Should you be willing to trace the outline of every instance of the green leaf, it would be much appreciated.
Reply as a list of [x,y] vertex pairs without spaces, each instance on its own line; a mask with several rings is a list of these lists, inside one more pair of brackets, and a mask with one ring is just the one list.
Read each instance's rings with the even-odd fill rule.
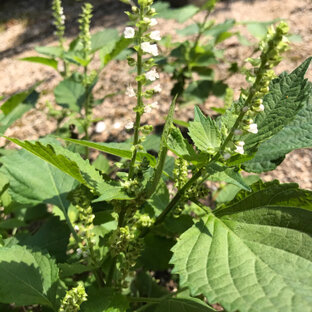
[[310,96],[306,101],[304,106],[290,123],[268,140],[259,145],[258,151],[256,153],[254,158],[244,163],[243,166],[244,170],[251,172],[260,172],[273,170],[283,161],[286,154],[296,149],[312,147],[312,89],[311,87]]
[[52,256],[59,262],[66,260],[66,255],[67,247],[69,240],[70,231],[66,223],[61,221],[56,217],[52,217],[47,220],[34,235],[22,237],[18,244],[25,245],[29,248],[34,247],[40,248],[42,250],[47,250],[51,256]]
[[117,29],[107,28],[96,33],[91,36],[91,52],[93,53],[100,49],[105,47],[107,45],[114,45],[117,41],[119,39],[119,35]]
[[274,20],[266,22],[253,21],[243,22],[241,23],[247,25],[247,29],[254,37],[258,39],[262,39],[267,33],[268,27],[273,24],[277,22],[280,19],[274,19]]
[[259,130],[257,134],[248,134],[242,137],[243,141],[245,141],[244,149],[247,150],[252,148],[261,142],[267,140],[280,131],[294,120],[299,111],[302,109],[309,99],[312,89],[311,84],[304,77],[312,59],[312,57],[310,57],[297,68],[291,74],[283,73],[270,84],[270,92],[264,97],[263,104],[265,108],[264,112],[257,114],[255,121]]
[[6,113],[0,115],[0,133],[4,133],[14,122],[23,116],[26,112],[35,107],[39,97],[39,93],[34,90],[33,89],[30,93],[26,92],[26,99],[24,96],[24,91],[22,96],[17,95],[12,97],[6,102],[0,107]]
[[58,62],[54,59],[42,57],[26,57],[19,60],[26,61],[36,63],[37,63],[49,66],[57,70],[58,66]]
[[41,159],[25,151],[21,150],[0,159],[3,164],[1,171],[8,177],[10,182],[9,191],[10,194],[15,201],[22,204],[34,206],[41,203],[49,203],[58,206],[65,214],[70,203],[67,199],[67,194],[76,187],[76,183],[74,179],[61,171],[50,165]]
[[178,312],[182,311],[185,312],[210,312],[217,311],[212,308],[206,305],[205,303],[198,299],[189,297],[180,297],[178,298],[168,298],[164,300],[159,304],[158,304],[156,309],[155,312],[165,312],[163,311]]
[[63,49],[61,47],[57,46],[39,46],[40,47],[36,47],[35,49],[38,53],[52,57],[57,57],[61,58],[61,57],[63,53]]
[[158,17],[166,19],[173,19],[180,23],[183,23],[192,17],[199,12],[199,8],[193,5],[188,5],[181,8],[175,9],[170,9],[168,3],[160,2],[159,3],[155,3],[153,6],[155,9],[157,13],[157,17]]
[[55,87],[54,92],[56,103],[65,108],[69,108],[71,110],[75,112],[80,112],[81,109],[85,100],[85,92],[86,92],[85,88],[82,83],[76,81],[72,78],[68,78],[62,81]]
[[44,145],[40,142],[32,143],[28,141],[19,141],[21,140],[5,137],[10,141],[22,147],[31,153],[57,168],[68,175],[75,179],[79,182],[85,185],[89,188],[95,190],[100,194],[106,190],[107,185],[102,178],[97,170],[90,164],[88,160],[84,160],[79,154],[72,152],[66,149],[59,145],[53,144]]
[[39,252],[32,252],[24,247],[16,245],[11,247],[0,247],[0,278],[1,282],[0,287],[0,301],[3,303],[14,303],[19,306],[35,304],[39,304],[53,308],[54,311],[57,311],[56,306],[56,297],[58,285],[58,269],[55,261]]
[[280,184],[275,181],[267,184],[259,183],[252,186],[253,192],[241,191],[233,201],[226,205],[220,207],[200,221],[182,235],[180,239],[173,249],[174,254],[171,261],[175,266],[174,273],[179,273],[181,287],[188,286],[193,296],[203,294],[210,304],[218,302],[228,311],[238,311],[242,312],[253,311],[283,312],[308,311],[312,305],[311,293],[312,289],[312,232],[311,228],[312,216],[312,192],[298,189],[298,184]]
[[190,122],[189,130],[189,134],[197,148],[204,152],[211,153],[215,152],[219,148],[221,141],[219,132],[215,123],[209,116],[205,117],[199,108],[195,106],[195,117],[193,122]]
[[98,289],[96,288],[91,288],[87,290],[88,300],[81,305],[81,312],[126,312],[129,306],[129,304],[126,297],[120,294],[114,293],[113,289],[105,288]]
[[[116,142],[108,143],[98,143],[89,141],[72,139],[64,139],[67,141],[84,146],[85,146],[99,150],[116,156],[121,157],[128,159],[131,159],[132,155],[131,146],[131,142],[115,143]],[[142,161],[145,156],[149,161],[150,163],[153,168],[156,164],[156,162],[155,157],[145,152],[138,152],[137,155],[137,159],[138,161]]]
[[214,37],[215,44],[216,44],[228,38],[229,33],[228,31],[232,28],[233,28],[235,24],[235,20],[233,19],[228,19],[223,23],[221,23],[208,28],[209,29],[204,32],[204,35],[210,36]]

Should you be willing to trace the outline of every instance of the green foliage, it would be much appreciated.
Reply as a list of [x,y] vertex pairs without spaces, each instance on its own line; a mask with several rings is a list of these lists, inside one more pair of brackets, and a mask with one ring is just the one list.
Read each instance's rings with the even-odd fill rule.
[[1,280],[0,293],[0,300],[4,303],[10,303],[14,302],[18,306],[34,304],[41,304],[51,308],[55,311],[57,311],[57,303],[56,298],[59,286],[58,269],[56,263],[50,257],[39,252],[32,251],[18,245],[14,245],[10,247],[0,247],[0,276]]
[[182,287],[187,285],[194,296],[202,294],[212,303],[219,302],[229,311],[245,311],[258,310],[260,300],[262,306],[267,311],[301,311],[307,309],[311,306],[311,298],[309,294],[312,286],[310,273],[312,264],[309,252],[312,244],[311,233],[309,225],[312,217],[310,200],[312,193],[307,191],[300,191],[295,184],[281,185],[274,183],[255,185],[251,194],[241,193],[234,202],[220,208],[197,223],[190,229],[182,235],[179,241],[173,249],[174,254],[171,262],[175,265],[175,272],[180,275]]
[[[271,22],[259,23],[245,23],[254,36],[261,38],[259,58],[248,58],[249,65],[241,68],[236,60],[224,75],[229,76],[239,71],[244,74],[250,86],[242,90],[237,103],[233,98],[233,91],[222,81],[215,80],[214,66],[226,61],[217,45],[233,35],[245,44],[249,44],[239,33],[232,31],[237,22],[231,19],[219,24],[207,19],[218,1],[209,0],[196,7],[192,5],[170,10],[167,4],[150,0],[122,1],[131,5],[128,12],[129,23],[120,37],[116,29],[106,29],[91,35],[90,28],[92,5],[84,2],[79,20],[79,35],[68,46],[65,41],[65,18],[61,0],[54,0],[52,7],[58,47],[37,47],[37,52],[42,55],[24,59],[53,67],[63,78],[53,91],[56,103],[48,103],[49,116],[56,119],[56,134],[64,139],[62,144],[50,135],[33,142],[5,137],[24,150],[1,149],[0,162],[0,311],[11,311],[128,312],[135,311],[160,312],[165,311],[210,312],[214,303],[221,304],[226,311],[311,311],[312,263],[311,252],[312,192],[298,188],[298,184],[281,184],[277,181],[263,183],[258,176],[246,176],[242,170],[258,172],[274,169],[291,150],[311,146],[311,83],[304,78],[311,61],[311,57],[291,73],[283,73],[277,78],[272,68],[282,60],[281,54],[287,49],[287,25],[284,21],[264,32]],[[108,62],[126,57],[134,79],[124,92],[136,102],[133,108],[135,122],[127,122],[123,136],[133,131],[133,136],[125,142],[94,142],[91,126],[101,118],[93,119],[93,108],[110,95],[97,99],[94,92],[100,73]],[[154,82],[160,77],[157,66],[168,72],[174,81],[173,97],[162,133],[152,134],[153,128],[147,121],[142,125],[142,116],[158,106],[152,99],[164,86]],[[34,87],[12,96],[1,105],[0,128],[3,132],[26,111],[35,106],[39,96]],[[225,106],[214,110],[223,115],[216,118],[205,116],[199,107],[195,107],[194,120],[189,122],[173,119],[177,101],[204,103],[211,94],[224,97]],[[180,30],[179,35],[188,36],[183,42],[173,43],[168,37],[162,40],[157,29],[156,9],[159,17],[184,21],[204,10],[204,20]],[[99,68],[89,70],[95,58],[101,61]],[[158,50],[157,41],[165,47]]]

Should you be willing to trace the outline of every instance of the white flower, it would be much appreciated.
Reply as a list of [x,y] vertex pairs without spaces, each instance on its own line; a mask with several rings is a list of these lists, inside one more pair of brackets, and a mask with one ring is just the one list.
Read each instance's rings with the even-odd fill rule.
[[227,160],[231,157],[231,154],[229,153],[224,153],[223,156],[224,159]]
[[144,109],[145,114],[146,113],[150,113],[152,111],[152,107],[150,106],[145,106]]
[[239,136],[243,134],[243,131],[239,129],[237,129],[234,131],[234,135],[235,135]]
[[158,24],[158,22],[156,18],[151,18],[150,21],[150,26],[154,26]]
[[126,123],[125,128],[128,130],[132,129],[134,125],[135,124],[131,121],[130,121]]
[[245,145],[245,142],[241,141],[237,141],[235,146],[236,146],[235,152],[240,154],[244,154],[244,150],[243,146]]
[[144,17],[143,20],[144,22],[150,24],[151,23],[151,19],[147,17]]
[[159,93],[163,90],[162,89],[160,85],[161,84],[157,84],[154,88],[154,92]]
[[158,54],[158,49],[156,44],[150,44],[150,42],[144,42],[142,43],[141,44],[141,48],[145,53],[149,53],[153,55],[153,56],[157,56]]
[[124,31],[124,37],[128,39],[133,38],[134,38],[135,34],[135,32],[134,28],[130,27],[126,27]]
[[145,73],[146,80],[147,79],[151,81],[155,81],[158,77],[159,79],[159,75],[156,70],[157,69],[153,69]]
[[152,31],[150,34],[150,38],[153,40],[157,41],[161,40],[160,31]]
[[77,248],[76,253],[78,254],[76,255],[81,255],[82,253],[82,252],[81,248]]
[[76,225],[74,226],[74,230],[78,232],[79,231],[79,227],[80,226]]
[[150,104],[151,108],[154,108],[155,109],[159,107],[158,102],[156,101],[152,103],[151,102],[151,106]]
[[115,129],[119,129],[121,127],[121,123],[119,122],[115,122],[113,125],[114,130]]
[[262,104],[261,103],[258,107],[254,107],[254,110],[258,112],[263,112],[264,110],[264,105]]
[[129,87],[127,87],[125,94],[130,97],[135,97],[136,95],[135,91],[134,90],[130,85]]
[[106,129],[106,125],[105,122],[101,121],[97,123],[95,128],[95,132],[97,133],[101,133]]
[[253,123],[252,122],[249,126],[248,124],[247,130],[248,132],[256,134],[257,132],[258,134],[257,124]]

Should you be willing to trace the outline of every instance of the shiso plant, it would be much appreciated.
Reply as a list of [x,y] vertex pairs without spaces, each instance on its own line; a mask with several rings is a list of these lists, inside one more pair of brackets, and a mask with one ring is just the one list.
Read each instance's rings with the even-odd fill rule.
[[[23,149],[6,151],[1,159],[0,178],[2,207],[0,213],[0,311],[84,311],[88,312],[119,311],[181,311],[194,312],[215,311],[217,302],[227,311],[312,311],[312,258],[311,253],[312,191],[300,189],[296,183],[282,184],[276,180],[264,183],[257,175],[242,176],[242,172],[259,173],[275,169],[283,160],[286,154],[295,149],[312,146],[311,126],[312,84],[304,78],[312,59],[308,58],[294,71],[276,76],[273,68],[282,60],[282,54],[288,47],[287,34],[289,26],[283,21],[271,27],[260,45],[260,56],[249,59],[250,69],[246,74],[250,84],[224,114],[214,119],[206,115],[196,106],[194,119],[188,126],[189,140],[184,137],[180,129],[173,124],[177,95],[173,97],[160,141],[153,133],[152,125],[141,125],[141,116],[157,106],[153,98],[162,89],[155,58],[160,54],[157,43],[162,38],[157,28],[157,13],[153,6],[153,0],[124,1],[132,7],[127,13],[130,21],[118,42],[131,42],[135,55],[128,55],[128,65],[135,74],[124,94],[136,102],[133,121],[125,126],[134,133],[131,141],[106,143],[89,141],[85,132],[82,139],[65,138],[62,143],[55,137],[48,136],[35,141],[22,141],[15,138],[5,137]],[[84,4],[81,19],[80,48],[74,53],[76,61],[79,53],[84,70],[78,80],[88,95],[93,81],[87,71],[90,49],[89,27],[91,5]],[[79,154],[70,148],[72,143],[119,157],[112,169],[89,160],[88,153]],[[54,1],[55,21],[62,51],[58,56],[65,63],[63,75],[68,79],[71,62],[62,46],[64,20],[60,1]],[[206,181],[220,182],[224,185],[212,197]],[[79,117],[82,122],[88,115]],[[170,150],[176,157],[167,155]]]

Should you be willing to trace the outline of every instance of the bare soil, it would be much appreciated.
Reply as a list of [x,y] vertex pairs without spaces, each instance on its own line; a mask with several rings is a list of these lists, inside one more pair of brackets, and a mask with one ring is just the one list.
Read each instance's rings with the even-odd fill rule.
[[[24,139],[34,139],[52,132],[56,127],[55,121],[46,117],[46,101],[53,102],[52,90],[61,79],[53,70],[40,65],[19,61],[20,58],[36,55],[34,47],[40,45],[56,45],[51,24],[51,18],[49,8],[49,1],[21,0],[3,2],[0,6],[0,68],[0,95],[7,96],[25,89],[43,78],[45,82],[39,87],[43,92],[36,109],[31,111],[7,130],[6,135]],[[285,70],[291,71],[305,59],[311,55],[312,47],[312,0],[266,0],[246,1],[240,0],[222,2],[218,3],[216,11],[211,15],[217,22],[221,22],[228,18],[233,18],[237,21],[268,21],[278,18],[286,19],[290,23],[291,33],[301,35],[302,41],[292,44],[292,48],[278,67],[276,71],[280,73]],[[96,94],[98,98],[113,92],[119,93],[114,97],[108,98],[99,106],[95,110],[95,117],[104,120],[107,129],[99,134],[94,134],[92,139],[99,141],[116,140],[121,141],[129,136],[124,127],[127,122],[134,119],[134,114],[132,110],[135,104],[133,100],[124,95],[125,88],[133,81],[129,75],[129,69],[125,61],[110,62],[101,75]],[[284,182],[297,182],[303,188],[312,189],[312,149],[292,151],[276,170],[262,175],[263,179],[268,181],[276,178]],[[95,14],[92,32],[96,32],[104,27],[117,27],[121,32],[128,18],[122,12],[127,8],[117,0],[94,0]],[[163,90],[157,99],[160,107],[144,117],[143,122],[155,125],[163,124],[170,102],[170,91],[172,84],[168,75],[161,74],[160,80]],[[67,17],[67,31],[68,43],[77,33],[77,17],[80,11],[80,4],[73,0],[65,0],[65,13]],[[250,48],[240,46],[234,37],[225,42],[225,54],[231,60],[241,62],[252,53]],[[159,19],[159,28],[163,35],[170,34],[176,39],[175,30],[184,27],[174,22]],[[237,97],[240,89],[245,84],[243,76],[238,75],[228,79],[227,82],[235,91]],[[176,117],[186,121],[193,118],[193,107],[179,107],[176,112]],[[220,99],[210,96],[201,108],[208,114],[214,113],[210,107],[220,105]],[[216,70],[219,78],[223,77],[225,65],[221,65]],[[306,76],[312,81],[312,70]],[[93,66],[98,66],[99,62],[95,60]],[[200,14],[194,19],[203,19]],[[243,32],[243,27],[237,28]],[[4,139],[0,143],[4,145]]]

